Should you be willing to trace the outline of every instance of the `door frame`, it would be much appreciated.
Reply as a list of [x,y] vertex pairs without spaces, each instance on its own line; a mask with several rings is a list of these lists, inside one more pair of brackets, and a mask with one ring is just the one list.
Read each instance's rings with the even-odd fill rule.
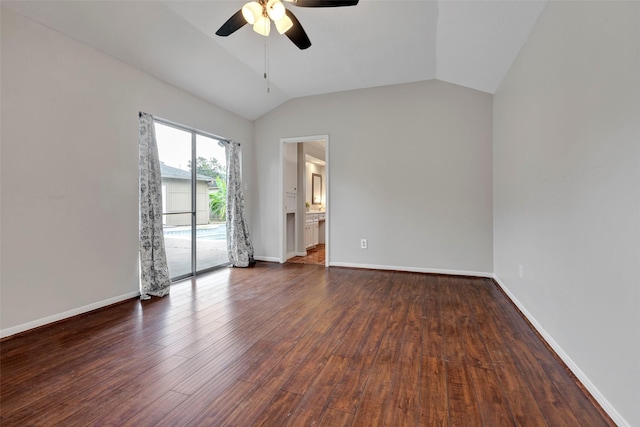
[[[330,253],[330,214],[330,188],[329,135],[325,134],[323,135],[317,135],[283,138],[280,139],[279,150],[279,166],[280,170],[279,179],[279,215],[280,219],[279,224],[279,253],[280,263],[286,263],[286,246],[285,242],[286,220],[286,216],[284,207],[285,203],[284,176],[285,172],[284,168],[285,144],[321,141],[325,143],[325,196],[325,267],[329,267]],[[300,192],[298,189],[298,198]]]
[[[172,285],[182,280],[192,278],[197,275],[225,267],[229,265],[230,261],[214,266],[205,268],[198,270],[197,259],[197,169],[192,167],[190,184],[191,210],[182,212],[174,212],[170,214],[191,214],[191,272],[171,278]],[[191,161],[194,165],[197,157],[197,137],[198,135],[219,141],[223,141],[227,139],[205,131],[199,130],[182,124],[158,117],[153,116],[153,122],[161,125],[177,129],[191,135]],[[165,206],[163,206],[163,223],[166,215],[165,210]],[[165,196],[163,193],[163,205],[165,202]]]

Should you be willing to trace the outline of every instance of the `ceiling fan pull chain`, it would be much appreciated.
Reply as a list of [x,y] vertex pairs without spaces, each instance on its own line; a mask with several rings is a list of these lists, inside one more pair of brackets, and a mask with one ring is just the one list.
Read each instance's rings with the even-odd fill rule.
[[269,36],[265,37],[265,43],[264,47],[265,51],[265,56],[264,60],[265,62],[264,66],[265,68],[264,77],[266,81],[267,89],[267,93],[270,93],[270,89],[269,68],[269,63],[268,46],[268,42]]

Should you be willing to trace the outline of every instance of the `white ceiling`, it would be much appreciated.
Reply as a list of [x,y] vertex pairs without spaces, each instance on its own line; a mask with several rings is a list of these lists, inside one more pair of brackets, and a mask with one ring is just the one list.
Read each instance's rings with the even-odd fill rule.
[[302,51],[274,30],[268,40],[270,94],[263,76],[265,69],[265,38],[257,34],[247,25],[228,37],[217,37],[214,32],[246,1],[138,1],[61,1],[42,1],[2,1],[3,5],[149,73],[161,79],[246,118],[253,120],[291,98],[347,90],[433,79],[437,79],[491,93],[496,90],[525,41],[546,4],[546,0],[478,0],[466,1],[444,0],[361,0],[356,7],[325,8],[302,8],[286,3],[304,27],[313,45]]

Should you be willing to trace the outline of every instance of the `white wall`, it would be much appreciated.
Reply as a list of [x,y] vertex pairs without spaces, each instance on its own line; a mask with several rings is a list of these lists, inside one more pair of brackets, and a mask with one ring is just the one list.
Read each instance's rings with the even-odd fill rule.
[[[256,256],[277,257],[280,225],[278,197],[280,138],[329,134],[329,166],[330,262],[334,265],[341,264],[483,272],[492,272],[492,95],[438,81],[415,83],[300,98],[287,102],[254,122],[257,180],[259,184],[252,201]],[[360,237],[369,239],[369,250],[359,249]]]
[[640,2],[550,2],[526,44],[494,98],[494,266],[497,277],[545,333],[551,342],[620,425],[640,426],[640,39]]
[[252,126],[250,122],[167,84],[69,38],[2,8],[1,66],[2,120],[1,195],[2,262],[1,281],[2,301],[0,323],[3,336],[133,295],[138,291],[137,248],[138,214],[138,110],[199,129],[234,139],[242,143],[247,179],[251,183],[252,145]]

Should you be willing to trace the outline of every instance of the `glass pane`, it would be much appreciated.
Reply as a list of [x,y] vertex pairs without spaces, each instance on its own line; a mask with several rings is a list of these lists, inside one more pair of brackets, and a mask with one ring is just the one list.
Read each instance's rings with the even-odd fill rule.
[[192,211],[191,194],[191,174],[192,138],[191,133],[155,122],[155,126],[161,170],[164,236],[170,275],[173,278],[192,273],[191,222],[192,215],[188,213],[171,215],[166,213]]
[[228,263],[228,258],[226,244],[226,168],[225,149],[218,144],[218,140],[201,135],[196,135],[196,170],[197,174],[196,181],[196,266],[199,271]]
[[164,221],[164,236],[167,259],[171,279],[181,276],[192,274],[192,234],[191,219],[192,215],[188,213],[185,214],[173,214],[163,215]]

